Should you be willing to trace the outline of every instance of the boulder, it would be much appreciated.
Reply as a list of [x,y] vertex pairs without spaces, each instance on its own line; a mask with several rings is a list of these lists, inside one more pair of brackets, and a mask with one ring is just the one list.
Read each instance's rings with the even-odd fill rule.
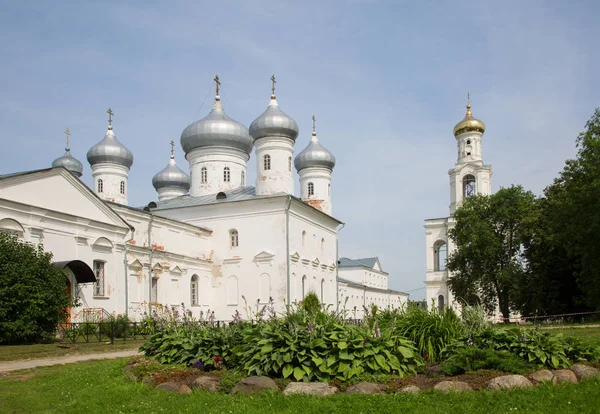
[[142,380],[142,384],[152,387],[155,385],[155,381],[153,377],[149,375],[147,376],[145,376]]
[[137,381],[137,378],[133,371],[134,365],[127,365],[124,369],[124,373],[127,380],[129,381],[133,381],[133,382]]
[[446,392],[451,391],[459,392],[468,391],[472,390],[472,388],[468,383],[460,381],[442,381],[435,385],[433,389]]
[[556,379],[557,383],[571,382],[572,383],[578,383],[577,377],[573,371],[566,369],[560,369],[562,370],[557,370],[553,372],[554,375]]
[[600,371],[596,368],[587,365],[581,364],[573,364],[570,369],[575,375],[578,380],[586,379],[595,377],[599,375]]
[[539,383],[548,382],[553,383],[553,384],[557,382],[557,380],[554,375],[550,370],[542,369],[544,370],[540,370],[536,371],[532,374],[531,373],[531,378],[534,383]]
[[193,383],[193,388],[196,389],[211,392],[217,392],[219,384],[219,379],[216,377],[204,375],[197,378]]
[[493,390],[500,390],[518,388],[527,388],[532,387],[532,383],[528,379],[521,375],[505,375],[494,378],[487,383],[487,388]]
[[408,385],[404,387],[398,392],[402,393],[411,394],[416,394],[420,392],[420,388],[418,386],[414,385]]
[[382,392],[384,388],[380,384],[368,382],[361,382],[351,386],[346,389],[345,393],[352,394],[378,394]]
[[167,383],[163,383],[156,386],[156,390],[161,390],[163,391],[183,394],[191,394],[192,392],[190,388],[187,385],[174,382],[165,382]]
[[333,386],[329,386],[327,383],[313,382],[314,383],[306,382],[290,382],[283,392],[284,395],[301,394],[320,396],[332,395],[337,392],[337,388]]
[[247,394],[263,392],[271,390],[279,391],[280,389],[278,385],[270,378],[262,376],[254,376],[245,378],[240,381],[234,386],[230,392],[230,394],[242,393]]

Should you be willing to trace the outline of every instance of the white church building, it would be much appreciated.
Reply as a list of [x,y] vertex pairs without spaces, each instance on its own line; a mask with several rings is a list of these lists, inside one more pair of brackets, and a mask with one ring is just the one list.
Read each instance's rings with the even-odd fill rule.
[[[363,306],[400,307],[408,300],[408,294],[388,289],[388,274],[383,271],[378,259],[341,259],[338,250],[338,229],[344,224],[332,215],[332,176],[336,158],[320,143],[314,126],[308,145],[294,159],[294,149],[299,132],[296,122],[281,110],[273,92],[266,110],[247,127],[229,117],[224,111],[218,92],[219,82],[217,76],[217,94],[210,114],[184,128],[180,142],[189,165],[189,174],[176,164],[172,150],[167,166],[152,178],[158,200],[140,208],[128,206],[128,175],[135,157],[115,135],[110,108],[108,128],[103,139],[88,151],[87,158],[92,170],[93,188],[88,188],[79,178],[83,173],[83,164],[71,155],[68,142],[65,154],[53,162],[49,168],[0,176],[0,230],[15,232],[25,241],[42,244],[52,254],[56,265],[64,269],[69,279],[68,290],[81,301],[81,308],[71,310],[74,317],[83,309],[95,308],[135,318],[147,302],[178,307],[183,303],[196,317],[211,310],[217,320],[230,320],[237,309],[245,317],[244,308],[267,304],[272,297],[278,312],[284,310],[285,304],[301,301],[308,292],[315,292],[323,303],[334,309],[347,310],[349,317],[362,318]],[[246,185],[247,164],[253,149],[257,160],[255,186]],[[295,197],[294,166],[299,176],[300,196]]]
[[441,308],[448,305],[460,313],[464,301],[458,298],[454,298],[446,283],[450,275],[445,266],[447,256],[453,253],[455,247],[448,236],[448,232],[455,224],[452,215],[467,197],[477,194],[484,195],[491,195],[491,184],[492,166],[484,164],[482,157],[482,137],[485,131],[485,123],[473,117],[469,101],[465,117],[454,128],[454,135],[457,141],[457,160],[455,166],[448,171],[450,182],[450,194],[449,217],[427,219],[425,223],[426,255],[426,299],[428,307],[435,306]]

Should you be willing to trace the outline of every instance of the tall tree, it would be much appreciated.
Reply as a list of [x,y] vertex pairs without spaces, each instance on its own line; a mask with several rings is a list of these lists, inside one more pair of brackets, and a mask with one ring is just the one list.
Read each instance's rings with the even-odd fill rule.
[[600,309],[600,151],[600,109],[596,109],[594,114],[586,124],[584,131],[579,135],[576,141],[578,152],[575,159],[567,161],[565,166],[559,177],[546,192],[548,196],[558,192],[562,192],[562,198],[557,208],[553,211],[556,231],[554,237],[559,241],[566,252],[580,267],[573,270],[579,288],[583,293],[583,301],[589,308]]
[[67,315],[66,311],[71,302],[70,295],[66,292],[67,284],[67,279],[63,271],[52,266],[52,254],[44,251],[41,245],[36,247],[29,243],[19,241],[15,235],[0,231],[0,344],[12,344],[32,342],[39,342],[49,339],[56,329],[58,323],[64,320]]
[[534,195],[520,186],[512,186],[508,188],[503,188],[493,195],[487,196],[479,195],[467,198],[462,206],[454,214],[455,226],[449,230],[449,236],[454,243],[456,249],[447,260],[447,267],[451,272],[448,284],[455,297],[461,300],[477,295],[488,312],[493,312],[498,306],[503,316],[507,321],[511,310],[520,309],[518,285],[525,272],[523,249],[530,239],[538,214]]

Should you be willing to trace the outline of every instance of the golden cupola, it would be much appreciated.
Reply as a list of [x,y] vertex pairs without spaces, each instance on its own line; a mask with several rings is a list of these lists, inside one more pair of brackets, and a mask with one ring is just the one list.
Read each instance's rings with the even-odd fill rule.
[[485,125],[482,121],[477,119],[472,116],[470,101],[470,97],[468,94],[468,103],[466,107],[467,111],[465,116],[454,128],[454,136],[456,137],[464,133],[469,132],[480,132],[482,135],[485,131]]

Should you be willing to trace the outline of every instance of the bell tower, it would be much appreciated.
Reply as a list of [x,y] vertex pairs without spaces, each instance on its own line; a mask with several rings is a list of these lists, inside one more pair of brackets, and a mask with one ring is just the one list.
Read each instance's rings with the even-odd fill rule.
[[454,168],[449,170],[450,182],[450,214],[452,215],[467,197],[478,194],[488,195],[491,194],[491,180],[492,170],[490,165],[484,165],[482,158],[482,137],[485,131],[485,124],[481,121],[473,117],[471,110],[470,97],[468,93],[468,103],[466,107],[467,110],[464,118],[454,127],[454,134],[457,141],[457,161]]

